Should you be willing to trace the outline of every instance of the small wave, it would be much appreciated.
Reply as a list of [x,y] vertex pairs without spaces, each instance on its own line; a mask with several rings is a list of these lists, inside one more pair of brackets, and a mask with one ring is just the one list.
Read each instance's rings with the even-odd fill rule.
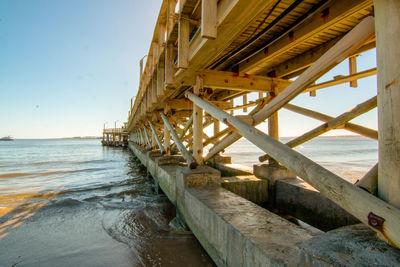
[[74,206],[81,204],[82,202],[76,199],[70,198],[65,198],[67,199],[57,200],[53,200],[47,204],[48,208],[50,206],[61,206],[65,207]]
[[88,168],[86,169],[75,170],[65,171],[58,171],[44,172],[40,172],[12,173],[8,173],[0,175],[0,178],[12,178],[24,176],[34,176],[32,175],[39,176],[46,176],[60,174],[65,174],[83,172],[91,172],[98,171],[107,170],[107,168]]

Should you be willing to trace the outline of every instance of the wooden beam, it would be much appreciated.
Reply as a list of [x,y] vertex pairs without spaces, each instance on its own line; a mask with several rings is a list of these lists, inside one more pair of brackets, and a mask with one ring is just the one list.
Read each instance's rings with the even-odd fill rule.
[[365,190],[374,195],[376,195],[377,191],[378,177],[378,163],[377,163],[359,180],[356,181],[355,185]]
[[[198,106],[194,104],[193,105],[193,156],[198,164],[202,165],[203,163],[203,110]],[[196,95],[200,95],[200,94],[203,89],[203,82],[201,77],[197,76],[196,80],[196,84],[193,89],[193,90]]]
[[[174,85],[178,88],[181,84],[185,84],[186,79],[192,80],[196,76],[196,72],[203,69],[222,53],[224,52],[234,38],[241,34],[244,29],[256,18],[276,2],[273,0],[255,0],[237,1],[223,0],[218,4],[217,11],[217,18],[218,36],[215,40],[205,39],[198,35],[192,40],[189,50],[189,60],[191,63],[191,68],[190,68],[176,72]],[[180,92],[173,92],[172,95],[179,94]],[[231,27],[234,23],[235,27]]]
[[247,112],[247,106],[246,108],[247,100],[247,94],[244,94],[242,97],[242,103],[244,107],[243,108],[243,112]]
[[[335,118],[318,112],[301,107],[290,104],[285,104],[284,108],[297,113],[325,122],[327,122],[333,119]],[[342,128],[372,139],[377,140],[378,140],[378,132],[375,130],[361,126],[361,125],[350,123],[345,123],[344,125],[337,127],[337,129]]]
[[[287,87],[292,81],[282,79],[256,75],[249,75],[245,73],[237,73],[222,71],[209,70],[198,73],[203,79],[204,87],[208,88],[219,89],[224,89],[242,91],[249,91],[270,92],[276,90],[280,91]],[[184,85],[189,86],[193,86],[195,82],[195,79],[186,79]]]
[[217,36],[217,5],[218,1],[216,0],[201,0],[202,5],[201,16],[201,37],[204,38],[211,39],[215,39]]
[[[356,58],[354,55],[353,57],[349,57],[349,74],[351,75],[357,73],[357,63]],[[357,80],[352,80],[354,81],[350,81],[350,87],[356,88],[357,86]]]
[[375,10],[377,34],[378,100],[379,158],[378,196],[389,203],[400,209],[400,122],[400,64],[399,60],[400,56],[400,49],[399,45],[400,35],[400,1],[380,0],[382,1],[374,1],[375,5]]
[[167,45],[165,53],[165,82],[168,86],[169,85],[173,84],[174,80],[174,76],[175,72],[174,67],[174,56],[173,54],[174,48],[172,43],[167,43]]
[[160,114],[162,118],[176,145],[180,152],[187,162],[187,163],[191,170],[192,169],[196,168],[197,164],[197,163],[193,156],[187,151],[185,147],[182,143],[173,127],[169,122],[167,118],[163,112],[160,112]]
[[[167,105],[169,109],[180,110],[192,110],[193,108],[192,102],[186,99],[172,99],[167,101]],[[223,101],[210,101],[214,104],[222,109],[228,109],[232,107],[232,103]]]
[[[270,45],[266,48],[261,50],[251,57],[239,65],[239,70],[248,73],[256,73],[260,68],[264,68],[267,62],[273,62],[274,59],[286,53],[295,47],[305,42],[313,37],[317,34],[326,30],[333,26],[345,18],[353,16],[357,12],[371,6],[370,1],[358,0],[349,1],[345,0],[338,0],[336,1],[331,1],[321,7],[319,10],[309,17],[294,29],[282,35]],[[329,16],[325,17],[320,15],[325,10],[329,10]],[[265,51],[269,51],[266,55]]]
[[[260,75],[273,75],[276,77],[289,79],[297,76],[311,65],[328,50],[344,36],[339,36],[325,43],[311,49],[301,54],[267,69],[261,72]],[[354,52],[351,56],[356,56],[364,52],[372,49],[376,47],[375,38],[371,38],[362,46]]]
[[[302,144],[320,135],[338,127],[338,126],[342,125],[364,113],[369,111],[377,106],[377,98],[376,96],[358,105],[352,109],[329,121],[319,126],[296,138],[286,143],[288,147],[292,148]],[[269,157],[268,155],[264,155],[259,157],[260,162],[267,160]]]
[[[212,116],[225,123],[231,125],[243,136],[255,145],[270,155],[284,166],[315,188],[324,196],[328,198],[347,211],[373,230],[384,235],[386,240],[395,246],[400,248],[400,233],[399,228],[400,214],[400,210],[381,200],[348,182],[344,179],[338,176],[296,151],[265,134],[253,126],[240,120],[219,109],[206,101],[187,91],[186,96]],[[377,220],[371,220],[371,216]]]
[[349,82],[358,80],[359,79],[375,75],[377,74],[377,70],[376,68],[372,68],[361,72],[356,73],[346,76],[340,76],[339,78],[328,81],[321,83],[313,85],[307,88],[304,92],[309,92],[329,87]]
[[178,47],[178,68],[187,68],[189,63],[188,59],[189,55],[189,23],[188,16],[184,14],[180,14],[179,26]]
[[165,78],[164,80],[165,74],[165,62],[161,60],[157,66],[157,97],[161,99],[164,94],[164,88]]
[[[374,35],[374,21],[373,17],[369,16],[362,21],[322,56],[310,67],[304,72],[292,83],[283,91],[273,99],[269,104],[253,115],[255,126],[262,122],[285,105],[308,87],[316,80],[339,63],[340,63],[340,59],[345,59],[356,50],[364,43]],[[241,138],[240,134],[234,133],[227,136],[218,143],[220,144],[214,146],[205,157],[206,160],[235,142]]]

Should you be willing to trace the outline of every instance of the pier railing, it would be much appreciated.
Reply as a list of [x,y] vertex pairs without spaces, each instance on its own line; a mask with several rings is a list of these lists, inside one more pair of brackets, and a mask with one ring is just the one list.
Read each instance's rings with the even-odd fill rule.
[[[365,101],[336,117],[329,116],[316,111],[293,105],[289,102],[301,93],[309,93],[310,97],[316,97],[317,91],[339,84],[349,83],[351,87],[357,87],[357,80],[377,74],[377,68],[357,72],[356,55],[375,47],[375,21],[372,15],[373,1],[316,1],[308,11],[297,1],[272,15],[280,1],[218,1],[214,0],[182,1],[165,0],[162,5],[144,70],[141,70],[139,90],[134,102],[131,100],[127,131],[130,135],[130,140],[147,149],[158,148],[167,155],[178,149],[190,166],[194,167],[211,159],[238,140],[244,137],[267,153],[260,157],[260,162],[279,163],[316,188],[322,194],[359,219],[393,245],[400,247],[400,204],[396,195],[387,193],[394,190],[399,194],[398,188],[388,190],[389,176],[398,181],[398,173],[385,174],[382,164],[396,170],[398,151],[387,147],[392,141],[395,148],[400,140],[386,139],[384,146],[381,141],[382,131],[391,131],[393,111],[385,109],[382,103],[390,105],[386,91],[379,87],[380,94]],[[381,160],[361,179],[358,185],[353,185],[292,149],[333,129],[344,129],[375,140],[379,140],[379,149],[386,161]],[[323,122],[323,124],[284,144],[279,141],[278,112],[283,108]],[[350,122],[352,120],[378,106],[379,116],[388,123],[378,131]],[[316,84],[316,80],[347,58],[349,62],[349,74],[336,77],[332,80]],[[264,121],[268,121],[268,134],[263,133],[255,127]],[[250,92],[258,92],[259,98],[249,103],[247,97]],[[213,136],[208,136],[203,129],[213,125]],[[394,78],[385,85],[388,89],[398,82]],[[203,147],[212,145],[207,154],[203,156]],[[382,61],[381,70],[391,68]],[[220,121],[228,127],[220,130]],[[238,109],[243,115],[233,116]],[[372,194],[377,188],[378,196]],[[242,104],[235,105],[239,98]],[[278,30],[280,24],[285,30]],[[148,132],[149,126],[151,130],[151,137]]]

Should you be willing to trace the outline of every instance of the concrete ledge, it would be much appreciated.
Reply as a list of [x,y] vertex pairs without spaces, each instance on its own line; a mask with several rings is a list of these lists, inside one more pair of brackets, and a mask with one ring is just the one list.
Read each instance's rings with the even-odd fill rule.
[[[303,266],[307,265],[328,266],[378,265],[387,266],[397,266],[400,262],[400,254],[398,250],[380,241],[375,237],[375,233],[364,226],[352,226],[332,231],[317,237],[310,231],[293,224],[281,217],[217,185],[222,181],[229,180],[224,184],[246,183],[252,181],[253,177],[245,177],[246,182],[238,181],[244,178],[238,177],[220,178],[219,172],[209,167],[202,166],[196,170],[190,170],[186,167],[182,168],[182,164],[169,164],[160,166],[156,163],[159,158],[149,157],[148,153],[130,143],[130,148],[158,182],[163,191],[176,206],[185,221],[202,245],[218,266]],[[299,179],[283,179],[276,181],[277,197],[277,204],[281,207],[285,207],[284,203],[298,211],[297,203],[303,201],[311,201],[317,207],[325,208],[321,204],[322,198],[315,189],[307,188],[305,184],[299,185]],[[338,218],[329,219],[321,219],[325,224]],[[290,202],[292,197],[298,197],[294,204]],[[312,211],[313,217],[324,217],[319,215]],[[315,193],[314,199],[308,196]],[[310,203],[305,205],[310,208]]]
[[182,157],[180,156],[161,156],[163,157],[156,158],[155,163],[159,166],[170,164],[179,164],[179,161],[180,163]]
[[253,166],[253,171],[255,176],[259,178],[268,180],[271,184],[274,184],[277,180],[291,178],[295,179],[296,175],[283,166],[277,165],[260,164],[256,164],[254,165]]
[[224,177],[236,176],[245,175],[253,175],[253,169],[249,167],[239,164],[232,164],[220,163],[216,163],[212,165],[212,166],[221,172],[221,176]]
[[212,188],[189,188],[185,190],[183,204],[180,209],[189,227],[218,266],[276,266],[297,265],[301,263],[302,258],[299,246],[303,242],[311,238],[311,234],[305,230],[262,208],[220,187]]
[[265,204],[268,200],[268,183],[266,180],[260,179],[251,174],[246,176],[239,176],[225,177],[221,178],[221,186],[226,189],[254,203],[259,204]]
[[302,248],[304,253],[306,264],[314,266],[396,266],[400,266],[400,250],[397,249],[378,239],[375,232],[370,229],[366,226],[361,224],[348,226],[337,229],[311,239],[302,244]]
[[275,185],[275,208],[283,211],[321,230],[326,231],[334,229],[342,226],[359,223],[358,220],[343,209],[330,200],[321,195],[317,190],[299,178],[293,179],[288,178],[277,181]]
[[176,173],[177,181],[177,185],[183,188],[197,187],[201,186],[220,185],[221,181],[220,179],[221,175],[219,171],[210,167],[206,166],[199,166],[194,169],[190,169],[186,167],[177,168]]

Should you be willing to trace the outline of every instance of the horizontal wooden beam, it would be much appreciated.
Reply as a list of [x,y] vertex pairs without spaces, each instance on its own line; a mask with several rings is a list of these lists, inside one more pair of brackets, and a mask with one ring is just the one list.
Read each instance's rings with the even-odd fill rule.
[[[191,101],[187,99],[172,99],[167,101],[167,109],[172,110],[170,109],[179,110],[191,110],[193,109],[193,105]],[[232,107],[232,103],[223,101],[211,101],[212,103],[222,109],[228,109]]]
[[[302,115],[319,120],[325,122],[327,122],[335,118],[321,113],[291,104],[286,104],[284,108]],[[339,127],[337,127],[337,129],[342,128],[372,139],[377,140],[378,140],[378,131],[368,128],[362,126],[357,124],[349,123],[349,122]]]
[[363,78],[375,75],[377,74],[377,70],[376,68],[372,68],[364,71],[349,75],[345,76],[339,76],[338,78],[328,81],[311,86],[307,88],[304,92],[308,92],[317,90],[332,86],[341,84],[349,82]]
[[[223,53],[233,40],[242,33],[245,28],[248,27],[249,23],[259,16],[266,10],[270,8],[275,2],[274,0],[239,0],[235,1],[227,0],[221,0],[218,2],[217,13],[217,22],[218,34],[216,40],[202,38],[200,34],[193,39],[189,48],[189,59],[191,66],[191,68],[179,70],[175,75],[174,84],[175,82],[175,87],[179,87],[183,84],[185,84],[187,79],[192,80],[196,75],[197,71],[207,68],[207,65]],[[178,94],[181,92],[176,92],[173,94]]]
[[[244,73],[236,73],[230,72],[209,70],[197,74],[203,78],[203,87],[217,89],[225,89],[237,91],[249,91],[270,92],[276,90],[280,91],[287,87],[291,82],[291,81],[284,79],[274,78],[263,76],[255,75],[251,75]],[[191,79],[186,79],[184,85],[189,86],[193,86],[195,83],[195,78]]]
[[[377,106],[377,98],[376,96],[358,105],[352,109],[329,121],[321,125],[286,143],[288,147],[292,148],[302,144],[318,136],[338,127],[359,116],[369,111]],[[270,158],[267,154],[259,157],[259,161],[262,162]]]

